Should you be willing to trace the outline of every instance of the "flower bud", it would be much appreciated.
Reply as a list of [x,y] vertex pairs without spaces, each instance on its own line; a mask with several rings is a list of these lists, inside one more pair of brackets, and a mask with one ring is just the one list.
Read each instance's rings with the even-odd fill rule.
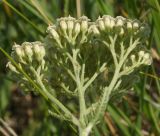
[[89,33],[93,33],[95,35],[99,35],[100,33],[96,25],[92,25],[91,27],[90,25],[89,32]]
[[28,55],[32,56],[33,55],[32,48],[31,44],[29,43],[30,44],[26,43],[25,43],[24,47],[22,43],[22,45],[24,49],[25,54]]
[[24,51],[22,47],[21,46],[16,48],[15,47],[15,52],[18,58],[19,57],[21,58],[25,56],[24,53]]
[[146,65],[150,65],[152,61],[151,57],[149,53],[145,53],[143,57],[144,61],[145,66]]
[[67,22],[66,24],[65,20],[61,20],[59,23],[60,26],[62,31],[66,31],[67,29]]
[[139,51],[138,56],[139,54],[140,59],[141,58],[144,56],[145,52],[143,51]]
[[119,35],[122,36],[124,35],[124,29],[122,28],[121,27]]
[[[41,55],[41,51],[42,49],[40,45],[42,44],[39,42],[34,42],[33,45],[33,50],[35,57],[37,61],[41,62],[43,58]],[[43,51],[42,50],[42,52],[43,52]]]
[[[39,42],[35,42],[33,43],[35,47],[34,48],[35,56],[36,56],[38,61],[42,61],[45,55],[45,49],[43,45]],[[36,51],[35,52],[35,50],[36,50]]]
[[134,22],[133,20],[133,29],[134,31],[138,29],[139,27],[139,21],[135,20]]
[[52,35],[55,40],[59,40],[59,36],[56,30],[55,31],[55,26],[50,26],[47,28],[47,32]]
[[15,47],[15,52],[17,60],[21,63],[26,64],[26,61],[24,60],[25,56],[23,48],[20,46],[16,48]]
[[40,50],[40,44],[42,43],[38,42],[33,42],[33,51],[35,54],[39,54]]
[[104,31],[105,29],[105,27],[104,22],[102,18],[100,18],[96,21],[101,31]]
[[79,34],[80,30],[80,24],[77,22],[74,27],[74,32],[77,36]]
[[18,74],[19,73],[14,65],[10,62],[8,62],[6,66],[7,67],[12,71]]
[[110,20],[109,16],[103,16],[105,28],[108,28],[110,24]]
[[133,64],[135,61],[135,55],[131,55],[130,57]]
[[74,26],[74,21],[72,20],[68,20],[67,22],[68,30],[71,31],[73,30]]
[[45,55],[45,50],[44,46],[40,46],[40,55],[42,59]]
[[24,50],[25,56],[27,56],[30,63],[31,62],[32,62],[33,51],[32,50],[32,44],[28,42],[24,42],[22,45],[22,46]]
[[149,59],[150,58],[150,54],[149,53],[145,53],[143,57],[145,59]]
[[110,27],[109,25],[110,29],[114,29],[113,28],[115,25],[115,20],[116,19],[112,18],[110,20]]
[[116,27],[122,27],[124,24],[124,18],[120,16],[119,15],[116,19]]
[[127,23],[127,27],[128,31],[131,31],[132,29],[132,24],[129,20]]
[[13,44],[12,50],[15,50],[17,48],[21,46],[19,45],[15,43],[14,42],[14,46]]
[[81,23],[81,30],[82,32],[86,32],[88,28],[88,23],[89,19],[85,16],[83,16],[79,18],[79,20]]

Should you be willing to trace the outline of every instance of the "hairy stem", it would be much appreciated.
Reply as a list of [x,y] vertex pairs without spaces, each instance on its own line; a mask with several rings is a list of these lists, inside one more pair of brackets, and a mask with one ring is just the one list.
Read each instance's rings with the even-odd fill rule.
[[[107,86],[104,88],[104,92],[98,108],[97,113],[93,120],[89,123],[89,125],[94,126],[102,115],[103,115],[106,109],[110,96],[110,95],[112,91],[116,85],[118,80],[120,77],[120,72],[121,68],[123,65],[126,59],[131,52],[136,46],[137,45],[139,44],[139,39],[138,39],[133,42],[132,36],[130,39],[130,43],[128,44],[130,44],[127,50],[123,56],[123,57],[119,62],[115,69],[115,71],[111,82],[109,86]],[[113,52],[114,54],[116,53],[114,52]],[[113,46],[114,46],[114,45],[110,45]],[[116,50],[111,50],[114,51]],[[113,43],[115,44],[115,42]]]
[[48,100],[49,100],[55,104],[65,113],[67,117],[71,118],[72,123],[78,126],[79,125],[79,121],[78,120],[65,106],[57,99],[51,94],[48,92],[43,83],[40,77],[32,66],[30,68],[32,72],[33,72],[36,77],[37,84],[38,84],[43,91],[46,96],[47,96]]

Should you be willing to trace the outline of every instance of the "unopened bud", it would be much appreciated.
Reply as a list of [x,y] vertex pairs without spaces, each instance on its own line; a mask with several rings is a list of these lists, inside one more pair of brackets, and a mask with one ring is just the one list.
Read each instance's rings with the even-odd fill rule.
[[96,35],[99,35],[100,33],[97,27],[95,26],[97,25],[92,25],[89,29],[89,33],[92,33]]
[[149,53],[145,53],[143,57],[144,64],[147,65],[151,65],[152,61],[151,57]]
[[81,30],[82,32],[86,32],[88,28],[88,23],[89,19],[85,16],[80,17],[79,19],[81,23]]
[[131,59],[134,60],[135,60],[135,55],[131,55]]
[[42,43],[38,42],[34,42],[33,45],[33,50],[35,54],[39,54],[40,50],[40,44]]
[[52,35],[55,40],[59,39],[59,36],[56,30],[55,31],[55,26],[50,26],[47,28],[47,32]]
[[40,55],[42,59],[45,55],[45,50],[44,46],[40,46]]
[[134,21],[133,24],[133,30],[137,30],[139,27],[139,22],[138,21]]
[[103,22],[102,18],[99,18],[97,21],[97,23],[101,31],[104,31],[105,29],[104,20]]
[[104,21],[105,28],[108,28],[110,25],[110,16],[106,15],[102,17]]
[[67,22],[68,30],[71,31],[72,31],[74,27],[74,23],[73,20],[68,20]]
[[32,47],[31,43],[26,42],[22,44],[23,49],[24,47],[24,52],[26,56],[27,56],[29,61],[32,62],[32,58],[33,54]]
[[143,57],[145,59],[149,59],[150,58],[150,54],[149,53],[145,53]]
[[80,24],[78,23],[76,23],[74,28],[74,32],[76,35],[79,34],[80,30]]
[[132,29],[132,23],[131,22],[127,22],[127,28],[130,32]]
[[18,73],[19,73],[14,65],[10,62],[8,62],[6,66],[7,67],[13,72]]
[[112,18],[110,20],[110,26],[108,26],[112,29],[115,25],[115,20],[116,19]]
[[140,59],[141,58],[144,56],[145,52],[143,51],[139,51],[138,56],[139,54]]
[[121,27],[119,35],[122,36],[124,35],[124,29],[122,28]]
[[135,55],[131,55],[130,57],[133,64],[135,61]]
[[42,44],[40,42],[36,42],[34,43],[33,44],[33,50],[35,57],[37,60],[38,61],[40,62],[42,60],[41,53],[41,48],[40,44]]
[[61,20],[59,23],[60,26],[62,31],[66,31],[67,29],[67,22],[66,24],[65,20]]
[[119,16],[119,17],[116,18],[116,27],[122,27],[124,23],[124,19],[123,18]]
[[21,58],[25,56],[24,53],[24,51],[22,47],[21,46],[16,48],[15,47],[15,52],[17,56],[17,57],[21,57]]

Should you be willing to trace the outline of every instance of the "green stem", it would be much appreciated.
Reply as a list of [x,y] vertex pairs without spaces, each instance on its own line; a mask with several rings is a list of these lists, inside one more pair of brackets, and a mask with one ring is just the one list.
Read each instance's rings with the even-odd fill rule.
[[35,74],[37,82],[40,87],[43,91],[43,92],[47,97],[50,101],[57,105],[67,116],[67,117],[71,118],[71,120],[73,123],[74,124],[78,126],[79,126],[79,122],[77,118],[63,105],[60,101],[53,96],[51,96],[53,95],[49,93],[45,87],[40,77],[32,66],[30,68],[33,73]]
[[88,136],[88,132],[87,134],[86,129],[80,128],[79,129],[79,136]]
[[[85,125],[85,121],[86,107],[84,94],[85,94],[83,87],[83,83],[80,77],[83,76],[79,74],[82,72],[80,72],[82,69],[77,60],[77,56],[79,52],[79,50],[74,49],[72,50],[73,54],[73,56],[71,59],[70,57],[73,67],[76,80],[77,87],[79,96],[80,113],[80,122],[82,127],[85,127],[86,123]],[[83,71],[82,74],[84,73]]]
[[[123,56],[123,57],[119,62],[115,69],[115,71],[111,82],[109,86],[107,88],[107,85],[104,89],[104,93],[101,100],[100,99],[100,104],[97,111],[98,111],[95,117],[89,124],[89,125],[94,126],[98,120],[104,113],[106,109],[110,96],[110,95],[112,91],[116,85],[117,82],[120,77],[120,72],[121,68],[123,65],[126,59],[131,52],[136,46],[138,43],[139,45],[139,39],[135,40],[133,44],[133,39],[131,36],[130,41],[130,43],[128,44],[130,44],[126,52]],[[114,46],[114,45],[110,45],[113,46]],[[115,42],[113,43],[115,44]],[[115,51],[114,49],[113,51]]]
[[97,111],[98,111],[95,117],[89,124],[92,126],[94,126],[98,120],[101,116],[102,115],[103,115],[106,109],[109,99],[111,93],[113,89],[116,84],[119,77],[119,73],[120,67],[118,67],[115,71],[115,72],[110,85],[108,86],[110,87],[105,87],[104,89],[104,93],[100,102],[100,104]]

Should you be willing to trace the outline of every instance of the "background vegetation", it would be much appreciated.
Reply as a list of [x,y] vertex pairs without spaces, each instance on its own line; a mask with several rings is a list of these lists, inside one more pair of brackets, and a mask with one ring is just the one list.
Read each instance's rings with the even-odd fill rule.
[[[118,97],[116,102],[111,102],[105,115],[103,122],[94,129],[95,136],[156,136],[160,136],[160,82],[159,78],[160,68],[159,70],[160,62],[160,2],[157,0],[0,0],[0,46],[10,54],[13,42],[20,43],[27,41],[43,40],[47,26],[54,23],[56,18],[70,15],[76,17],[83,15],[85,15],[94,20],[99,16],[106,14],[114,16],[123,16],[127,18],[136,18],[149,23],[151,27],[151,33],[149,41],[149,49],[151,49],[153,60],[153,65],[139,73],[140,77],[139,82],[134,86],[133,91],[129,90],[129,93],[124,96],[121,101]],[[75,128],[72,126],[68,126],[69,122],[63,122],[51,117],[48,112],[48,104],[46,103],[40,98],[34,94],[28,93],[24,94],[17,86],[15,81],[11,78],[10,74],[6,68],[7,58],[0,51],[0,135],[9,136],[7,135],[38,136],[72,136],[77,135]]]

